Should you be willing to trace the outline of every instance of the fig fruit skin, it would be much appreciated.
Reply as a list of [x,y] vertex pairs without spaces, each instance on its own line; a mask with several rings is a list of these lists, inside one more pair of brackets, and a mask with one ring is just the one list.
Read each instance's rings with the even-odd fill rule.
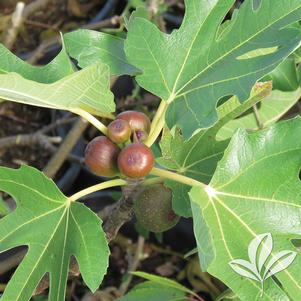
[[118,167],[121,173],[127,177],[134,178],[140,178],[144,177],[148,175],[152,169],[154,164],[154,156],[150,148],[145,145],[141,143],[134,143],[125,147],[120,153],[118,157]]
[[180,218],[172,209],[172,193],[171,189],[167,188],[162,184],[158,184],[154,185],[148,186],[136,197],[134,204],[134,211],[137,219],[140,224],[146,229],[152,232],[159,233],[169,230],[177,224]]
[[145,114],[141,112],[135,111],[125,111],[116,116],[118,119],[122,119],[127,121],[129,124],[132,130],[132,133],[141,130],[149,134],[150,130],[151,124],[149,117]]
[[147,140],[148,136],[148,134],[142,130],[137,130],[139,131],[134,132],[133,137],[133,141],[138,143],[140,142],[142,143]]
[[85,163],[93,173],[100,176],[109,177],[113,177],[118,175],[117,161],[120,150],[111,140],[104,136],[99,136],[90,141],[86,148],[85,153]]
[[110,123],[107,128],[108,132],[107,135],[110,140],[118,144],[119,143],[123,143],[129,140],[131,136],[131,128],[129,124],[126,120],[120,119],[116,119]]

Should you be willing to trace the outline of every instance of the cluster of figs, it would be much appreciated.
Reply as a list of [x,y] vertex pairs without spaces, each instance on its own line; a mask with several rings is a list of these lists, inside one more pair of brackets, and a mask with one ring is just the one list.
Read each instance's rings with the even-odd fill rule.
[[[150,119],[144,113],[136,111],[126,111],[117,115],[116,119],[109,124],[107,128],[107,136],[99,136],[93,139],[87,146],[85,152],[85,163],[93,173],[100,176],[109,177],[114,177],[119,176],[127,178],[142,178],[148,175],[154,166],[154,156],[151,149],[143,143],[147,138],[149,134],[151,125]],[[170,189],[161,184],[145,186],[137,196],[134,205],[135,214],[141,226],[150,231],[155,232],[162,232],[167,230],[174,226],[179,220],[179,216],[175,214],[172,208],[172,193]]]

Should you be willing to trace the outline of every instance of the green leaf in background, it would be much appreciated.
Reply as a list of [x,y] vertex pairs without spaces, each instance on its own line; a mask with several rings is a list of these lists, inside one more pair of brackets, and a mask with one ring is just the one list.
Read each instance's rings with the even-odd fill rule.
[[12,53],[4,46],[0,43],[0,74],[14,72],[29,80],[35,81],[41,83],[53,83],[74,72],[74,68],[65,49],[65,45],[63,43],[62,49],[58,55],[51,62],[45,66],[40,67],[30,65],[19,58]]
[[[288,25],[301,19],[301,0],[267,0],[261,1],[254,10],[252,0],[246,0],[240,7],[239,11],[234,13],[232,21],[228,22],[225,29],[220,32],[220,25],[225,16],[234,4],[234,0],[186,0],[186,13],[181,27],[170,34],[163,33],[152,23],[142,18],[134,18],[130,23],[125,48],[128,59],[135,66],[144,72],[136,77],[139,84],[144,88],[165,100],[170,106],[167,112],[166,119],[169,127],[177,125],[181,128],[185,138],[191,136],[196,129],[208,127],[217,121],[216,105],[219,99],[228,95],[236,95],[241,103],[248,98],[251,89],[257,80],[270,72],[286,57],[297,48],[301,39],[301,31],[297,28],[284,28]],[[255,24],[249,27],[245,24]]]
[[239,297],[238,299],[235,293],[228,289],[229,290],[224,291],[220,296],[219,295],[215,301],[226,301],[230,300],[235,301],[240,301]]
[[101,227],[101,220],[89,209],[82,204],[69,201],[59,190],[54,183],[40,172],[33,168],[24,166],[17,170],[0,167],[0,190],[10,194],[17,201],[17,209],[13,212],[0,220],[0,248],[1,252],[20,246],[28,246],[28,252],[9,282],[0,301],[28,301],[42,277],[48,272],[50,276],[50,284],[49,301],[65,300],[65,293],[70,257],[75,256],[80,268],[83,279],[89,288],[94,291],[98,288],[107,270],[109,251],[105,235]]
[[[271,82],[258,83],[251,92],[251,97],[242,106],[234,96],[228,101],[218,108],[219,122],[213,127],[207,130],[203,130],[196,134],[190,139],[185,142],[178,129],[171,131],[165,128],[160,144],[162,152],[162,158],[158,158],[157,161],[163,167],[205,183],[209,183],[214,172],[218,161],[222,158],[223,153],[229,142],[228,140],[218,141],[216,139],[217,133],[223,125],[240,115],[265,97],[271,92]],[[177,214],[186,217],[191,216],[190,200],[187,193],[190,191],[190,186],[172,181],[165,181],[166,185],[170,187],[173,191],[173,208]]]
[[[284,92],[276,90],[273,90],[271,94],[263,99],[258,110],[259,117],[262,124],[262,127],[266,127],[280,119],[285,113],[297,103],[301,96],[301,90],[299,87],[296,91],[290,92]],[[257,121],[255,116],[253,112],[244,116],[233,120],[224,125],[217,133],[217,140],[222,140],[230,138],[236,130],[240,128],[249,130],[254,131],[259,129]]]
[[110,68],[111,75],[121,75],[125,74],[132,75],[137,74],[139,70],[128,63],[124,51],[124,40],[118,37],[108,34],[91,30],[81,29],[76,31],[65,34],[64,39],[69,55],[77,60],[80,67],[84,68],[98,62],[106,63]]
[[7,215],[10,211],[9,207],[5,201],[3,200],[1,196],[0,197],[0,216],[4,216]]
[[[193,210],[193,217],[202,216],[210,230],[213,259],[209,264],[208,272],[223,281],[240,299],[246,301],[253,300],[301,300],[301,258],[299,254],[290,266],[276,275],[277,281],[270,277],[266,282],[263,297],[260,299],[261,288],[259,283],[251,279],[243,278],[235,273],[229,264],[232,260],[239,259],[248,260],[248,246],[253,239],[262,233],[271,233],[273,238],[273,251],[270,256],[274,256],[279,252],[287,250],[297,251],[290,240],[300,238],[301,232],[301,186],[299,178],[299,172],[301,164],[301,118],[296,118],[288,121],[284,121],[266,129],[253,134],[248,134],[243,130],[239,130],[233,137],[222,159],[218,164],[216,171],[209,185],[204,189],[197,187],[193,187],[190,193],[191,200],[195,203]],[[201,237],[196,234],[198,245],[202,245]],[[199,257],[208,256],[199,249]]]
[[110,75],[108,66],[99,63],[72,74],[62,79],[51,84],[46,84],[40,83],[26,79],[15,73],[0,74],[0,98],[20,103],[49,108],[75,111],[81,109],[95,115],[104,116],[115,111],[115,106],[113,94],[110,90]]
[[137,271],[137,272],[130,273],[136,276],[141,277],[150,281],[154,283],[164,285],[165,287],[169,287],[174,288],[185,293],[189,294],[196,295],[193,291],[189,289],[175,281],[167,278],[151,274]]
[[297,66],[294,58],[287,58],[287,59],[283,61],[280,65],[267,76],[266,75],[265,80],[272,80],[273,82],[273,87],[275,90],[288,91],[294,91],[300,87],[300,80],[299,75],[297,71]]
[[190,301],[186,296],[185,298],[185,293],[175,288],[164,286],[166,285],[150,282],[152,281],[148,281],[137,285],[127,294],[121,298],[120,298],[115,301],[164,301]]

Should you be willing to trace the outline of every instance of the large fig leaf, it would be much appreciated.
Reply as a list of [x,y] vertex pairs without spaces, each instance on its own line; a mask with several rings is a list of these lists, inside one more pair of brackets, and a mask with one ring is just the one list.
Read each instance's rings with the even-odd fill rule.
[[301,39],[300,29],[287,26],[301,19],[301,0],[269,0],[259,1],[247,0],[233,13],[232,20],[225,23],[221,26],[222,21],[234,3],[234,0],[186,0],[186,13],[181,27],[170,34],[163,33],[154,24],[143,18],[134,18],[129,25],[125,49],[128,58],[131,63],[144,72],[136,77],[139,84],[144,88],[154,93],[170,104],[166,117],[169,128],[178,124],[186,138],[192,135],[196,129],[209,127],[217,121],[216,105],[219,99],[228,95],[236,95],[241,102],[245,101],[249,96],[252,87],[256,81],[274,69],[286,57],[298,47]]
[[60,80],[50,84],[46,84],[26,79],[18,74],[14,73],[0,74],[0,98],[20,103],[49,108],[75,111],[79,109],[85,110],[93,114],[103,116],[115,111],[115,106],[113,94],[110,90],[110,75],[108,66],[99,63],[65,77]]
[[[167,129],[164,130],[160,145],[162,152],[162,157],[156,160],[162,166],[178,173],[200,181],[204,183],[209,183],[216,168],[217,163],[222,157],[223,153],[230,140],[217,141],[216,136],[220,129],[231,120],[237,117],[256,103],[265,98],[271,91],[271,82],[257,84],[253,90],[249,99],[242,105],[238,101],[236,97],[233,97],[218,108],[219,122],[213,127],[209,129],[201,131],[188,140],[186,142],[177,129],[170,131]],[[173,181],[166,181],[166,183],[173,191],[173,209],[180,215],[187,217],[191,215],[190,202],[188,195],[190,188],[189,186]]]
[[24,166],[17,170],[0,167],[0,190],[12,195],[17,203],[17,209],[0,220],[0,251],[2,252],[18,246],[28,246],[28,252],[9,282],[0,301],[28,301],[42,277],[48,272],[50,277],[50,284],[49,301],[60,301],[65,300],[65,293],[70,257],[75,256],[80,268],[81,273],[85,282],[92,291],[96,290],[100,284],[107,269],[109,252],[107,242],[101,226],[101,220],[83,204],[72,202],[60,192],[52,180],[48,179],[40,172],[33,168]]
[[110,68],[111,75],[120,75],[127,74],[132,75],[137,73],[139,71],[134,66],[130,65],[126,58],[124,51],[124,39],[108,34],[91,30],[81,29],[76,31],[65,34],[64,39],[68,53],[77,60],[80,67],[83,68],[88,66],[97,62],[101,62],[107,64]]
[[[291,92],[285,92],[277,90],[273,90],[271,94],[263,99],[258,108],[258,114],[260,121],[262,127],[266,127],[272,124],[277,121],[290,109],[297,103],[301,96],[301,87],[296,90]],[[259,130],[258,120],[257,122],[253,109],[252,112],[241,117],[233,120],[224,125],[217,133],[217,139],[222,140],[230,138],[235,132],[238,128],[246,129],[250,131],[254,131]]]
[[72,63],[66,51],[64,43],[62,49],[60,52],[50,63],[45,66],[33,66],[25,62],[16,56],[7,49],[4,45],[0,44],[0,74],[14,72],[29,80],[32,80],[41,83],[52,83],[59,80],[67,75],[71,74],[75,71]]
[[271,233],[273,241],[273,251],[269,256],[274,259],[279,252],[290,251],[296,251],[291,239],[300,239],[301,233],[301,184],[299,178],[299,172],[301,164],[301,119],[298,118],[282,122],[267,129],[249,135],[243,130],[239,130],[233,137],[209,184],[205,189],[194,186],[189,194],[193,203],[193,216],[198,220],[203,218],[209,231],[211,250],[211,256],[203,253],[201,230],[195,223],[196,237],[198,244],[200,257],[212,258],[210,262],[206,262],[209,272],[221,280],[234,291],[241,300],[301,300],[301,257],[299,253],[291,264],[280,272],[265,280],[263,292],[260,283],[246,277],[242,277],[234,272],[229,263],[234,260],[248,260],[248,247],[255,237],[259,237],[262,233]]

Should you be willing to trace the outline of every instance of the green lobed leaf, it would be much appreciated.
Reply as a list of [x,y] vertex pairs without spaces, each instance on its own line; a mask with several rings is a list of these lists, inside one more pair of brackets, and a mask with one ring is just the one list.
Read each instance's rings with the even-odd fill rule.
[[188,301],[189,299],[185,297],[185,293],[175,288],[166,286],[162,284],[155,283],[150,281],[148,281],[137,285],[127,294],[123,297],[116,300],[119,301],[160,301],[164,300],[165,301]]
[[[222,158],[223,153],[230,140],[217,141],[216,136],[220,129],[225,124],[238,116],[268,95],[271,91],[271,82],[265,83],[258,83],[251,92],[251,97],[242,106],[234,96],[218,108],[219,122],[213,127],[207,130],[203,130],[196,134],[190,139],[186,141],[181,135],[179,130],[175,129],[171,132],[167,129],[164,130],[160,145],[162,152],[162,158],[158,158],[157,161],[160,165],[184,175],[205,183],[209,183],[214,172],[218,161]],[[165,181],[166,185],[170,187],[173,191],[173,208],[176,213],[185,217],[191,216],[190,200],[187,193],[190,191],[190,186],[171,181]]]
[[[301,130],[301,118],[297,118],[279,123],[269,128],[253,134],[248,134],[240,129],[233,137],[222,159],[219,163],[210,184],[204,189],[197,187],[193,187],[190,193],[191,200],[195,203],[193,210],[193,216],[198,218],[199,214],[204,218],[210,233],[213,258],[208,267],[208,272],[218,278],[234,291],[241,300],[300,300],[301,296],[301,260],[299,252],[292,265],[265,281],[263,297],[260,299],[261,288],[259,283],[250,279],[240,277],[231,269],[229,262],[236,259],[243,259],[248,260],[248,245],[254,238],[263,233],[271,233],[273,240],[273,251],[270,256],[275,257],[278,252],[289,250],[296,251],[291,241],[294,237],[300,239],[301,229],[301,184],[298,176],[301,164],[301,140],[299,139]],[[202,239],[196,231],[196,237],[198,245],[202,245]],[[199,248],[200,258],[203,251]]]
[[280,65],[267,76],[266,77],[267,80],[272,80],[274,89],[280,90],[283,91],[294,91],[300,87],[300,80],[299,75],[297,71],[295,59],[293,58],[287,58],[287,59],[283,61]]
[[[284,92],[276,90],[273,90],[272,93],[263,99],[258,110],[258,114],[263,127],[265,128],[278,120],[290,109],[297,103],[301,96],[301,89],[299,88],[292,92]],[[217,133],[217,139],[222,140],[230,138],[235,132],[238,128],[246,129],[250,131],[260,130],[255,116],[253,112],[252,112],[244,116],[233,120],[224,125]]]
[[0,98],[20,103],[49,108],[74,111],[80,109],[85,110],[93,114],[101,116],[115,111],[115,106],[113,94],[110,90],[110,78],[109,69],[106,65],[98,63],[80,71],[72,74],[60,80],[50,84],[46,84],[40,83],[26,79],[15,73],[0,74]]
[[64,43],[63,44],[62,49],[58,55],[48,64],[45,66],[33,66],[25,62],[16,56],[7,49],[4,45],[0,44],[0,74],[14,72],[29,80],[32,80],[41,83],[52,83],[61,79],[66,76],[71,74],[74,72],[74,68],[72,64],[66,51]]
[[42,277],[48,272],[50,276],[50,284],[49,301],[65,300],[65,293],[70,257],[75,256],[80,268],[83,279],[90,289],[94,291],[98,288],[107,270],[109,251],[105,235],[101,227],[101,220],[90,209],[79,203],[72,202],[60,192],[56,185],[42,173],[31,167],[23,166],[17,170],[0,167],[0,190],[10,193],[17,203],[17,209],[13,212],[0,220],[0,252],[20,246],[28,246],[28,252],[6,287],[0,301],[28,301]]
[[176,289],[185,293],[195,295],[195,293],[189,289],[175,281],[167,278],[151,274],[143,272],[138,272],[140,271],[130,273],[136,276],[141,277],[150,281],[153,283]]
[[[301,2],[297,0],[269,0],[259,1],[258,8],[254,9],[252,0],[246,0],[234,14],[232,20],[224,26],[219,27],[225,16],[234,4],[234,0],[185,0],[186,12],[181,28],[166,35],[150,22],[142,18],[134,18],[130,23],[125,48],[129,61],[144,72],[136,78],[141,86],[167,101],[170,105],[166,115],[166,120],[169,127],[176,125],[180,127],[185,138],[191,136],[196,129],[209,127],[217,121],[216,105],[219,99],[228,95],[236,95],[241,103],[248,98],[250,90],[256,81],[273,70],[286,57],[297,48],[301,39],[301,31],[297,28],[284,28],[288,25],[301,19]],[[251,23],[255,26],[246,26]]]
[[95,64],[97,62],[101,62],[107,64],[110,68],[111,75],[121,75],[125,74],[132,75],[137,74],[138,70],[127,61],[124,51],[124,40],[118,37],[104,33],[86,29],[81,29],[76,31],[64,34],[64,39],[69,55],[78,61],[78,65],[82,68]]

